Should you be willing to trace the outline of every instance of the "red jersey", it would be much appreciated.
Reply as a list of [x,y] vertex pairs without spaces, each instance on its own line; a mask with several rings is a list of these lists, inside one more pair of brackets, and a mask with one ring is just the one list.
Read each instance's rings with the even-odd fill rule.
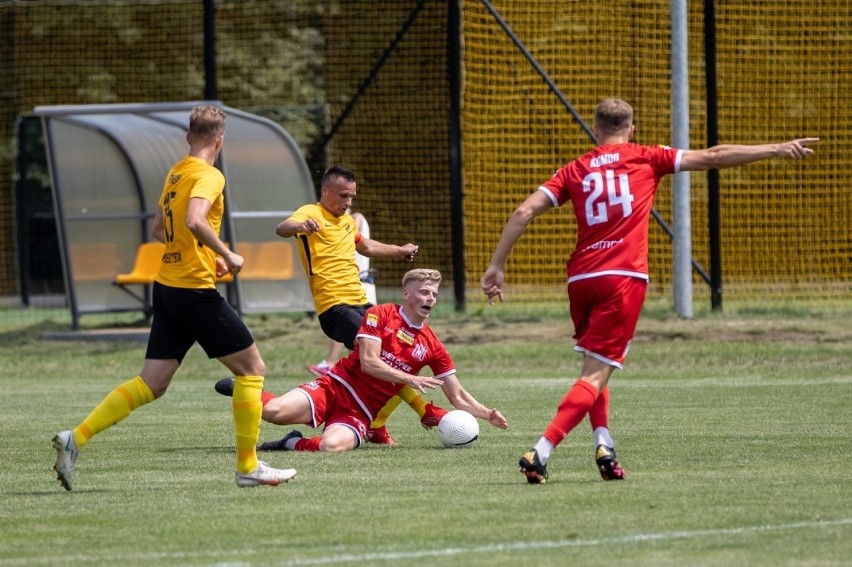
[[329,375],[348,390],[361,408],[372,421],[388,400],[397,394],[404,384],[387,382],[373,377],[363,372],[360,363],[358,337],[381,342],[381,359],[391,367],[411,375],[418,375],[423,368],[429,366],[435,378],[443,378],[455,373],[454,363],[444,346],[426,323],[416,327],[406,318],[398,304],[382,304],[367,310],[356,338],[356,346],[350,355],[339,362],[329,371]]
[[664,175],[678,172],[683,150],[659,146],[646,146],[630,143],[620,143],[600,146],[567,164],[539,188],[548,194],[555,206],[561,206],[570,200],[573,204],[578,226],[577,243],[567,263],[568,282],[605,275],[624,275],[648,280],[648,229],[649,217],[659,182]]

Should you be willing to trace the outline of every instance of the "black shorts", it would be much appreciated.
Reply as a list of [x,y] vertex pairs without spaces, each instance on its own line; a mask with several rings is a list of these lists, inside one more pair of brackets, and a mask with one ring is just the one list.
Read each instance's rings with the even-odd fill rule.
[[249,347],[254,343],[252,335],[240,317],[216,289],[189,289],[166,286],[155,281],[152,294],[153,316],[145,359],[177,359],[180,363],[196,341],[211,359],[229,355]]
[[361,305],[351,305],[341,304],[333,306],[318,316],[319,323],[323,331],[330,339],[344,344],[344,346],[350,350],[354,350],[354,341],[363,319],[366,312],[373,304],[368,303]]

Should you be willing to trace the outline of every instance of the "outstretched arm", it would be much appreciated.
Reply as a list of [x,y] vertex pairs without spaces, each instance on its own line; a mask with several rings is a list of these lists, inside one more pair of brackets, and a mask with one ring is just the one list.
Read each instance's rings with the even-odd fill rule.
[[503,429],[508,428],[508,423],[504,416],[495,408],[489,408],[485,406],[478,401],[468,392],[462,387],[455,374],[451,374],[443,379],[442,388],[448,400],[454,408],[466,411],[476,417],[489,422],[493,426]]
[[419,250],[419,246],[409,243],[401,246],[383,243],[363,236],[356,245],[357,252],[363,256],[368,257],[396,257],[410,261],[413,261],[414,257]]
[[321,229],[321,225],[319,221],[313,218],[309,218],[303,221],[289,217],[280,223],[276,228],[276,234],[283,238],[291,237],[299,233],[311,234],[320,230]]
[[744,165],[765,159],[778,158],[800,159],[814,152],[812,148],[806,147],[818,142],[820,138],[803,138],[776,144],[748,145],[718,145],[706,149],[685,151],[681,159],[680,171],[703,171],[711,169],[720,169]]
[[512,249],[531,222],[538,216],[554,206],[545,191],[537,190],[526,199],[514,212],[505,226],[489,266],[484,273],[481,279],[482,290],[489,299],[489,303],[492,305],[495,297],[503,301],[504,267]]

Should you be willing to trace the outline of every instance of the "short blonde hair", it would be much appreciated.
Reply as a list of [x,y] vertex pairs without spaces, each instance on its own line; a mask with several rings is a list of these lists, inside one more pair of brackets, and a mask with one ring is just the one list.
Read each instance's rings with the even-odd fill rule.
[[626,101],[616,98],[607,98],[597,105],[595,113],[595,124],[598,130],[606,136],[617,134],[630,127],[633,123],[633,109]]
[[221,109],[212,105],[201,105],[193,108],[189,120],[189,132],[192,137],[201,141],[212,141],[216,138],[224,133],[226,113]]
[[441,273],[437,270],[420,268],[410,270],[404,274],[402,281],[403,287],[406,287],[411,281],[418,281],[422,282],[429,281],[440,284],[442,277]]

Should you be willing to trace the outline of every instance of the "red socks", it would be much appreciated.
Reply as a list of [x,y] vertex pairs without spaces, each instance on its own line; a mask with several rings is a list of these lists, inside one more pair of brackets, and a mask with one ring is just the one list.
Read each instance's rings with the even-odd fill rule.
[[544,432],[543,436],[555,446],[559,444],[571,430],[579,424],[594,405],[598,395],[597,389],[589,383],[582,380],[577,380],[561,402],[553,419]]
[[320,450],[321,436],[316,436],[308,438],[303,438],[298,440],[295,445],[295,451],[302,451],[317,452]]
[[594,403],[589,411],[590,422],[592,430],[602,427],[608,429],[609,405],[609,390],[608,386],[605,386],[598,396]]

